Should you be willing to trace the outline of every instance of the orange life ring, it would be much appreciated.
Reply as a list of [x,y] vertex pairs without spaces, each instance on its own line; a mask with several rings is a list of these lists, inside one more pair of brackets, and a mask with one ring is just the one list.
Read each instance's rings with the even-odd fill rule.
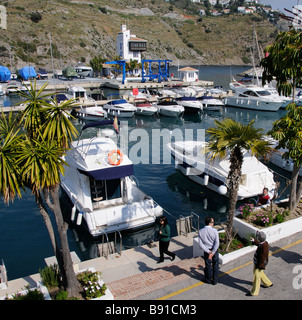
[[118,166],[122,161],[123,159],[123,155],[122,152],[118,149],[113,149],[115,150],[111,150],[108,155],[108,160],[109,164]]

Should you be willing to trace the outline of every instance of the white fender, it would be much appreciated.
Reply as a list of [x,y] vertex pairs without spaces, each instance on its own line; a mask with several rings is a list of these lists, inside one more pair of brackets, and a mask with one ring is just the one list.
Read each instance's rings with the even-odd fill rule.
[[77,209],[75,205],[72,207],[71,214],[71,221],[74,222],[75,221],[75,217],[76,211]]
[[225,195],[227,192],[227,187],[224,185],[222,185],[218,187],[218,193],[222,195]]
[[207,186],[209,181],[209,175],[205,175],[204,178],[204,185]]
[[82,222],[83,212],[79,212],[77,218],[77,222],[76,220],[77,225],[81,225]]

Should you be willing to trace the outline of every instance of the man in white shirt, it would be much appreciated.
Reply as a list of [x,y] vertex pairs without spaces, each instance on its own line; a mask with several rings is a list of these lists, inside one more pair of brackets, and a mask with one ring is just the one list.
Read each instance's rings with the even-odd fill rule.
[[218,246],[219,248],[219,237],[218,232],[214,227],[213,229],[214,223],[214,219],[211,217],[205,217],[205,227],[200,230],[198,239],[200,248],[204,251],[205,269],[204,268],[205,276],[205,283],[211,283],[214,285],[216,285],[218,281],[219,261]]

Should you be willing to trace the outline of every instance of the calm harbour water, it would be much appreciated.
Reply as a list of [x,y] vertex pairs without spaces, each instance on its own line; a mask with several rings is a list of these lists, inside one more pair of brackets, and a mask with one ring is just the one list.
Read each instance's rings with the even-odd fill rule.
[[[0,198],[0,259],[3,259],[7,267],[9,280],[35,273],[45,266],[44,257],[54,256],[47,231],[33,197],[29,192],[24,192],[22,199],[16,199],[13,204],[5,206]],[[201,227],[205,216],[212,215],[217,223],[225,221],[228,199],[219,195],[191,181],[175,170],[174,163],[169,164],[151,164],[147,165],[141,164],[134,165],[134,173],[139,183],[139,187],[165,209],[174,237],[177,233],[175,223],[179,216],[188,216],[192,211],[200,216]],[[129,131],[138,127],[146,130],[151,138],[153,129],[167,129],[171,131],[177,128],[184,129],[206,129],[214,125],[214,120],[230,117],[243,123],[247,123],[255,118],[255,126],[266,131],[272,128],[272,123],[284,115],[286,110],[280,110],[276,112],[259,112],[228,107],[219,112],[206,113],[200,117],[194,116],[185,116],[179,119],[175,119],[164,117],[133,117],[128,122]],[[68,232],[71,251],[75,251],[82,261],[98,256],[98,246],[99,240],[93,240],[82,227],[71,225]],[[243,67],[199,67],[199,78],[203,80],[211,80],[216,85],[220,85],[227,89],[231,77],[249,68]],[[136,232],[123,233],[123,242],[124,248],[134,247],[154,239],[157,229],[153,226]],[[70,207],[70,202],[62,195],[62,208],[68,214]],[[269,166],[279,173],[274,176],[284,184],[284,180],[280,175],[290,176],[275,167]],[[91,135],[95,134],[95,129],[89,128],[86,134]],[[78,120],[73,121],[79,130],[82,125]]]

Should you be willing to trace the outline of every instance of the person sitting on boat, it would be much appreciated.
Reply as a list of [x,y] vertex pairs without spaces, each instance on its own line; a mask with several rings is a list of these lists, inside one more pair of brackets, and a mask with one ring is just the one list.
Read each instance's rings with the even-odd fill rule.
[[264,187],[266,188],[263,188],[262,194],[259,195],[257,201],[258,206],[263,206],[261,205],[269,204],[270,202],[270,195],[268,193],[268,188]]

